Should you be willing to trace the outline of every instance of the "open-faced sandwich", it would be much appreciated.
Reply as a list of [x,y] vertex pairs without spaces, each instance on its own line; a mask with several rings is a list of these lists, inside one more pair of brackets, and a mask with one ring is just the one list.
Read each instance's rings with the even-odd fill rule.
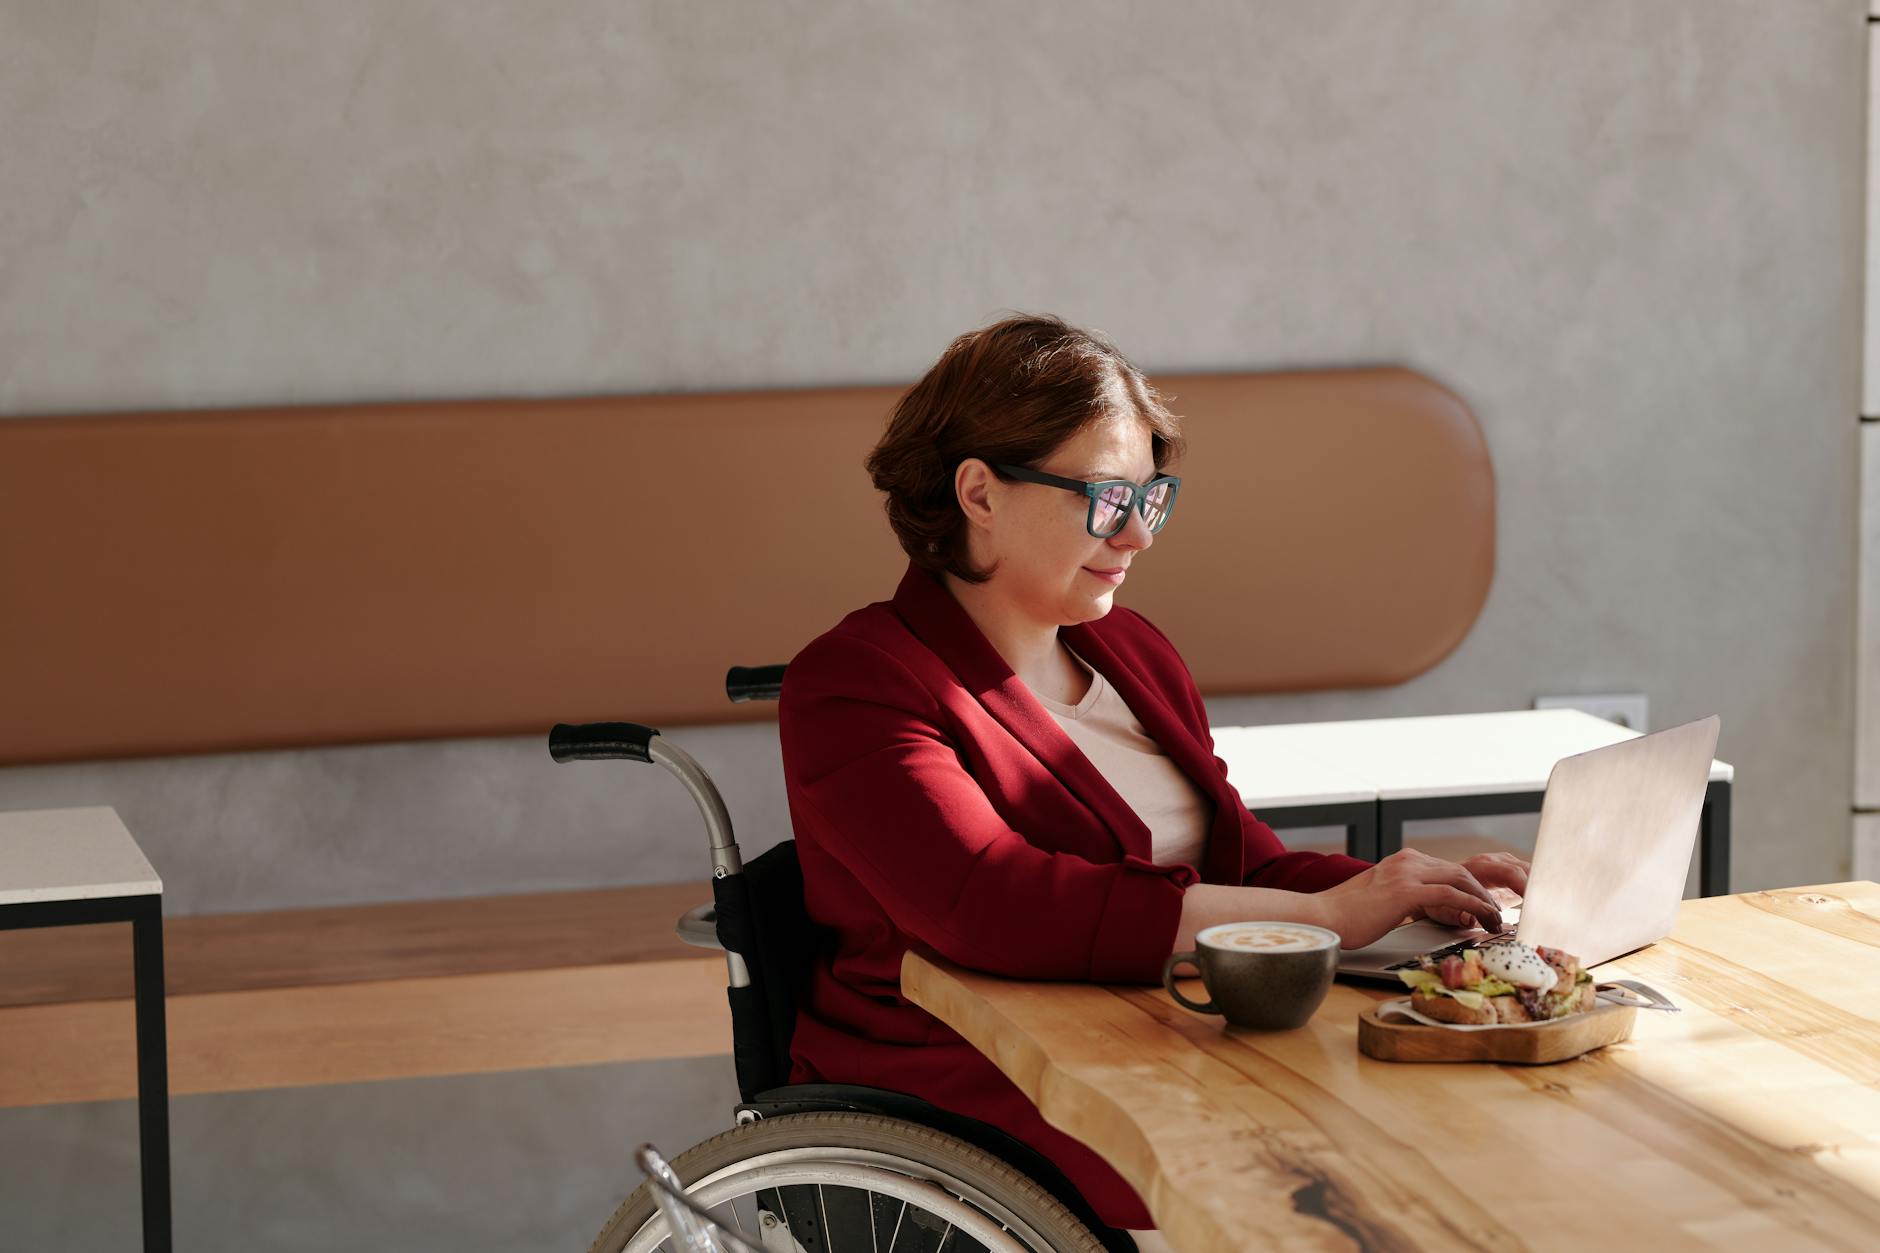
[[1596,994],[1593,981],[1574,956],[1549,947],[1534,947],[1509,939],[1434,960],[1426,956],[1418,967],[1397,972],[1404,983],[1412,989],[1411,1008],[1438,1021],[1474,1025],[1547,1021],[1594,1008]]

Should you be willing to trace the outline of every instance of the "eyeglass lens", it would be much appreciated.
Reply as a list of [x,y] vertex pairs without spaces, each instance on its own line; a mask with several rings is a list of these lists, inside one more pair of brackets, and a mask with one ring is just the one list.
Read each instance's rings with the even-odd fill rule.
[[[1101,536],[1107,537],[1119,531],[1125,523],[1138,489],[1131,485],[1120,484],[1106,487],[1094,499],[1092,509],[1093,529]],[[1165,520],[1170,496],[1170,485],[1164,481],[1149,489],[1146,499],[1145,522],[1151,531],[1159,530]]]

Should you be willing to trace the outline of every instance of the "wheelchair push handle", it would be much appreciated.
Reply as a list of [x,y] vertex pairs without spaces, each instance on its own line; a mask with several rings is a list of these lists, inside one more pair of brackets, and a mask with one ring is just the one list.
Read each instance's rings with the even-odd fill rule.
[[549,747],[552,758],[558,763],[582,760],[607,760],[624,759],[647,763],[653,760],[650,749],[651,741],[660,733],[655,729],[631,722],[602,722],[574,725],[557,723],[550,732]]
[[726,679],[726,695],[734,704],[762,700],[779,700],[786,664],[754,667],[734,666],[729,669]]
[[549,735],[550,754],[557,763],[590,760],[629,760],[659,764],[678,778],[692,795],[707,826],[714,879],[742,872],[742,862],[723,797],[705,770],[682,748],[661,736],[658,730],[628,721],[580,724],[555,724]]

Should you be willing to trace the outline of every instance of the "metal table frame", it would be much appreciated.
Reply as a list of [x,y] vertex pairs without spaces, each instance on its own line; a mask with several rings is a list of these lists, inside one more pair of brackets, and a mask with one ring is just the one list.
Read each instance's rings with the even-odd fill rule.
[[1375,800],[1354,801],[1261,807],[1253,811],[1257,817],[1275,830],[1335,826],[1345,828],[1348,855],[1374,861],[1376,857],[1362,850],[1376,849],[1378,835],[1379,807]]
[[6,903],[0,906],[0,930],[129,921],[132,927],[143,1244],[146,1253],[170,1253],[172,1246],[167,1054],[165,1014],[161,892],[135,895]]
[[[1426,797],[1315,805],[1277,806],[1256,811],[1258,817],[1276,829],[1342,825],[1346,831],[1346,850],[1351,856],[1374,862],[1402,848],[1405,823],[1422,820],[1540,812],[1545,791]],[[1701,897],[1729,894],[1732,781],[1710,780],[1700,818],[1698,880]]]

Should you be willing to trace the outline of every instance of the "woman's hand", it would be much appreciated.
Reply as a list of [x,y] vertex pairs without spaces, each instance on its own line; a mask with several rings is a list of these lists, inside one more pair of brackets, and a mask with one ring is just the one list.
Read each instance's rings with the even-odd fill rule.
[[1483,854],[1459,864],[1406,848],[1391,855],[1342,884],[1317,894],[1328,926],[1339,933],[1344,948],[1356,948],[1372,943],[1408,919],[1427,917],[1452,926],[1478,925],[1493,932],[1500,929],[1499,906],[1488,888],[1468,863],[1479,863],[1494,885],[1507,888],[1517,881],[1525,888],[1526,864],[1508,854]]
[[[1462,859],[1458,864],[1471,873],[1486,887],[1495,903],[1505,909],[1519,903],[1526,891],[1529,868],[1528,862],[1511,853],[1502,852],[1480,854]],[[1466,928],[1478,925],[1471,914],[1437,907],[1414,916],[1429,918],[1444,925]],[[1484,926],[1488,931],[1496,928]]]
[[1490,889],[1491,894],[1504,908],[1515,903],[1525,896],[1530,868],[1529,862],[1512,853],[1498,852],[1473,855],[1461,860],[1459,864],[1474,874],[1478,881]]

